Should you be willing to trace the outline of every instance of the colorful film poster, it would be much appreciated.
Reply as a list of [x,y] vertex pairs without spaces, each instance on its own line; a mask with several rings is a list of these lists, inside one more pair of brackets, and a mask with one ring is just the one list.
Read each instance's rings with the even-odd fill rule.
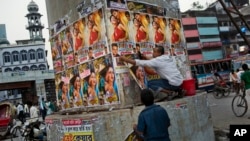
[[[55,69],[56,79],[56,85],[57,103],[61,108],[63,110],[82,107],[89,107],[105,105],[116,104],[120,103],[120,97],[118,91],[116,80],[115,71],[111,54],[110,48],[107,43],[106,30],[105,25],[103,7],[98,9],[94,9],[90,12],[85,14],[85,16],[80,18],[76,21],[60,29],[51,39],[52,56]],[[132,45],[130,45],[131,51],[132,49]]]

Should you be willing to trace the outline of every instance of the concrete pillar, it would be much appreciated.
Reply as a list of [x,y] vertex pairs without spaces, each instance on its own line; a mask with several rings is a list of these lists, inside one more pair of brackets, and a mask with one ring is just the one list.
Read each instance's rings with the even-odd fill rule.
[[[132,132],[132,125],[137,123],[138,116],[144,107],[145,106],[137,106],[137,107],[114,110],[101,111],[89,113],[85,112],[76,111],[74,112],[79,114],[67,115],[61,115],[57,114],[46,117],[47,130],[48,140],[58,141],[63,139],[63,137],[69,136],[70,132],[73,138],[84,137],[88,136],[93,138],[97,141],[123,141],[130,132]],[[170,137],[172,141],[214,141],[215,139],[212,122],[212,119],[206,93],[197,94],[197,95],[176,100],[157,103],[156,104],[160,105],[166,109],[169,115],[171,121],[171,125],[169,129]]]

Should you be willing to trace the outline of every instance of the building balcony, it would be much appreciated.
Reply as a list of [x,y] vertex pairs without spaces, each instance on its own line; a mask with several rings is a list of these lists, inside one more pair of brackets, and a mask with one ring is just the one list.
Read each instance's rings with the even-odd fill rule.
[[198,30],[200,35],[219,35],[219,32],[218,27],[199,27]]
[[196,25],[196,18],[182,18],[182,24],[185,25]]
[[184,34],[186,38],[193,37],[199,37],[199,33],[198,30],[186,30],[185,29]]
[[218,24],[217,17],[196,17],[196,20],[198,25],[201,24],[207,24],[205,25],[214,24]]
[[1,82],[0,83],[7,83],[21,81],[28,81],[44,79],[53,79],[55,78],[54,74],[54,70],[38,70],[34,71],[27,71],[11,72],[4,72],[0,73],[0,78]]
[[202,61],[203,59],[203,58],[202,54],[195,54],[193,55],[188,55],[188,57],[191,62],[194,61]]
[[217,38],[200,38],[200,42],[202,43],[207,42],[220,42],[221,40],[219,37]]
[[222,46],[222,42],[218,41],[216,42],[203,42],[202,44],[203,48],[208,48],[217,47],[221,47]]
[[201,47],[201,46],[200,42],[195,42],[191,43],[186,43],[187,47],[187,49],[200,49]]

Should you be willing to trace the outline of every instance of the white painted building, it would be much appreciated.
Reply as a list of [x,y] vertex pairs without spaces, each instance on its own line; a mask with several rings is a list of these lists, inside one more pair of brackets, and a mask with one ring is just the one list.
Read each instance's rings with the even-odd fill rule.
[[[47,59],[46,60],[47,52],[45,49],[45,40],[42,35],[43,26],[40,19],[43,16],[38,12],[39,8],[38,6],[33,0],[27,5],[28,13],[26,16],[28,20],[28,24],[26,27],[30,34],[30,39],[21,40],[17,40],[15,44],[10,44],[6,38],[0,37],[0,91],[7,93],[7,99],[14,101],[20,99],[24,102],[29,101],[37,102],[38,97],[44,97],[46,100],[48,97],[53,100],[55,99],[55,95],[54,79],[54,71],[49,69]],[[0,94],[0,96],[4,94]]]

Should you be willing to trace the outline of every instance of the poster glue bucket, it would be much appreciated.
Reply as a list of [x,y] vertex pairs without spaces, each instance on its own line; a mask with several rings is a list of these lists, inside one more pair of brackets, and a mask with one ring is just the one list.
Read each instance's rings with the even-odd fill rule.
[[195,79],[187,79],[189,80],[184,80],[182,86],[182,90],[183,88],[186,92],[186,94],[184,95],[189,96],[195,95],[196,90],[194,89],[196,89],[195,86]]

